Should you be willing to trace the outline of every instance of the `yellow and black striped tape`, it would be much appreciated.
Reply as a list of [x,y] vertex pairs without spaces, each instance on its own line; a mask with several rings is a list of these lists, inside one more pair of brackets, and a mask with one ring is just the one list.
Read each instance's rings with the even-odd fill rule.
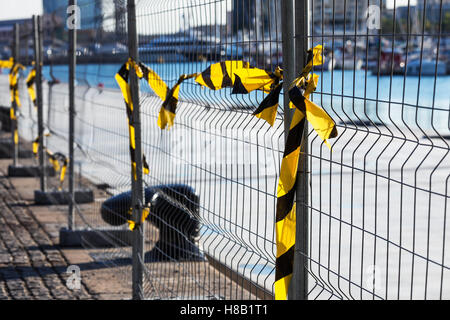
[[[148,216],[150,212],[150,210],[148,207],[144,207],[142,211],[141,220],[137,224],[132,220],[127,220],[129,228],[131,231],[135,230],[136,226],[140,226],[139,225],[144,223]],[[132,215],[132,208],[130,208],[128,212],[129,215]]]
[[179,79],[176,84],[168,91],[165,99],[160,110],[158,118],[158,126],[162,129],[173,127],[175,115],[178,102],[180,85],[184,80],[192,78],[198,74],[184,74],[179,77]]
[[8,60],[0,60],[0,68],[6,68],[11,69],[13,67],[14,63],[14,59],[12,57]]
[[26,83],[28,92],[31,100],[35,108],[37,108],[37,104],[35,87],[36,77],[36,68],[32,68],[29,73],[26,79]]
[[49,150],[45,149],[46,152],[50,163],[52,164],[55,171],[56,172],[60,172],[60,179],[59,177],[60,183],[58,189],[61,190],[65,179],[65,175],[69,161],[69,159],[63,154],[59,152],[53,153]]
[[305,126],[305,117],[299,110],[295,110],[286,142],[281,166],[277,192],[276,221],[276,260],[275,285],[275,299],[280,300],[286,300],[288,288],[292,277],[295,242],[296,222],[296,205],[294,200],[295,196],[297,180],[296,181],[303,134]]
[[15,109],[12,105],[10,108],[11,130],[12,130],[14,137],[14,144],[17,145],[19,141],[18,135],[17,124],[17,119],[15,111]]
[[[132,103],[130,87],[128,83],[129,77],[129,73],[130,67],[135,68],[137,76],[141,79],[143,76],[142,69],[130,58],[126,63],[122,65],[115,78],[122,92],[125,101],[128,121],[129,133],[129,137],[130,153],[132,168],[133,177],[136,181],[137,178],[136,171],[135,146],[136,148],[135,137],[135,131],[133,117],[133,103]],[[143,165],[143,173],[148,175],[149,171],[149,167],[144,155],[142,161]]]
[[155,94],[159,96],[163,103],[159,112],[157,124],[162,129],[168,129],[173,126],[178,102],[179,98],[179,91],[181,83],[185,80],[193,78],[197,76],[197,73],[191,74],[182,74],[179,78],[176,84],[170,89],[165,82],[159,77],[159,75],[147,66],[140,62],[139,66],[142,70],[143,78],[147,81],[149,85],[155,93]]
[[18,63],[14,63],[11,69],[10,68],[9,79],[11,98],[11,102],[16,102],[16,104],[19,108],[21,106],[19,98],[18,81],[18,77],[20,69],[25,69],[25,68],[22,64]]
[[269,124],[273,126],[276,117],[281,86],[280,82],[283,78],[283,70],[278,66],[274,72],[267,71],[250,66],[248,62],[240,61],[223,61],[211,65],[196,77],[196,82],[204,87],[216,90],[228,87],[232,87],[232,94],[246,94],[255,90],[260,90],[269,94],[268,95],[253,114],[257,117],[266,120]]
[[[40,136],[37,136],[32,142],[32,150],[36,157],[38,156],[39,144]],[[50,133],[46,132],[48,133],[44,133],[44,136],[48,137],[49,135],[50,137]],[[44,146],[44,150],[46,149]]]
[[233,87],[232,94],[246,94],[255,90],[261,90],[267,93],[269,93],[282,77],[282,71],[279,67],[275,72],[266,71],[252,66],[247,62],[238,60],[227,60],[210,65],[210,66],[196,76],[195,81],[202,86],[213,90],[217,90],[229,87]]
[[10,70],[9,75],[10,92],[11,100],[10,114],[11,124],[14,139],[13,139],[16,146],[19,142],[16,111],[14,106],[14,102],[18,108],[21,106],[19,96],[18,81],[18,77],[20,69],[26,69],[22,64],[14,62],[14,60],[8,60],[13,63]]
[[279,82],[270,92],[264,99],[259,106],[253,113],[253,115],[261,119],[265,120],[272,126],[274,125],[277,113],[279,102],[279,98],[282,87],[282,82]]
[[308,99],[309,95],[316,90],[318,76],[310,73],[314,65],[322,64],[322,47],[318,46],[308,52],[308,61],[300,76],[291,85],[288,93],[291,107],[295,108],[286,143],[281,166],[277,194],[276,225],[276,243],[277,247],[275,283],[275,299],[286,299],[290,282],[292,277],[294,256],[296,224],[296,205],[294,199],[296,188],[299,160],[306,121],[307,120],[329,148],[330,146],[326,139],[337,137],[336,124],[324,110]]
[[37,138],[33,140],[32,145],[32,149],[33,153],[35,156],[36,157],[38,156],[39,142],[39,138],[41,137],[37,137]]

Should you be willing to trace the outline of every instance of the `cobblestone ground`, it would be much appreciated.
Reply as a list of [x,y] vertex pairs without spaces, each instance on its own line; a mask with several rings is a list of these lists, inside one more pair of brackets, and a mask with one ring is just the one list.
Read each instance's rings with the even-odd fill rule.
[[70,290],[66,285],[67,275],[66,271],[69,264],[58,247],[37,221],[30,210],[20,200],[17,193],[11,185],[6,177],[0,175],[0,299],[95,299],[96,295],[91,293],[83,282],[80,290]]

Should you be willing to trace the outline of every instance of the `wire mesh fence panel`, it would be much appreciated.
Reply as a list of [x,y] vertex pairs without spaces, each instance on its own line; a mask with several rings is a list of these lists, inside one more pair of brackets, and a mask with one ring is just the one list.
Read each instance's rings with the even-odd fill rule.
[[[128,132],[122,94],[114,86],[114,75],[120,65],[120,61],[127,56],[126,45],[126,34],[118,35],[104,31],[116,23],[114,16],[103,14],[115,6],[112,2],[90,1],[77,1],[81,19],[76,39],[76,65],[74,139],[74,187],[75,191],[74,216],[74,230],[93,231],[96,236],[84,236],[82,244],[87,248],[94,259],[117,269],[117,276],[125,286],[131,286],[131,257],[130,236],[125,225],[109,224],[102,219],[102,205],[104,201],[116,194],[130,190],[129,156],[127,146]],[[48,53],[47,67],[43,72],[50,81],[48,95],[49,107],[46,119],[52,134],[46,139],[49,149],[58,150],[68,157],[69,131],[69,88],[67,83],[69,76],[68,55],[68,32],[66,24],[68,3],[58,3],[47,16],[48,23],[46,33],[48,41],[44,51]],[[78,193],[93,191],[94,203],[87,203]],[[122,51],[122,56],[114,57],[114,42]],[[69,180],[65,179],[65,191]]]
[[[144,177],[149,194],[151,219],[160,231],[148,227],[145,263],[147,296],[166,298],[216,298],[237,299],[270,298],[273,293],[274,250],[273,245],[274,237],[273,228],[277,172],[279,167],[283,127],[280,114],[273,129],[251,115],[263,98],[263,94],[231,95],[231,88],[214,91],[202,89],[192,78],[184,81],[180,88],[174,124],[169,130],[161,130],[157,123],[162,101],[144,83],[141,101],[143,137],[143,149],[148,161],[150,174]],[[199,73],[212,64],[227,60],[243,60],[265,69],[273,69],[281,63],[277,53],[281,51],[280,2],[178,1],[139,1],[137,5],[137,22],[139,38],[140,60],[157,73],[170,89],[176,84],[180,75]],[[153,261],[161,259],[171,261],[172,268],[166,272],[177,272],[177,277],[157,277],[153,275],[165,272],[166,265]]]
[[449,56],[448,46],[449,28],[445,21],[450,9],[448,1],[417,1],[414,6],[410,1],[402,5],[395,1],[313,1],[310,6],[310,43],[323,45],[327,50],[325,57],[325,68],[315,71],[321,76],[314,100],[324,107],[338,123],[339,137],[332,143],[332,152],[328,151],[317,138],[311,138],[309,159],[311,171],[309,267],[312,281],[308,298],[373,299],[449,299],[449,261],[445,251],[449,244],[447,212],[448,200],[448,170],[449,96],[446,90],[450,79],[445,69]]
[[[339,134],[329,148],[310,126],[306,156],[308,163],[308,204],[297,199],[296,208],[307,208],[307,251],[299,253],[307,258],[307,299],[449,299],[450,289],[448,218],[450,103],[448,89],[450,82],[450,2],[446,0],[395,1],[345,0],[294,1],[296,6],[306,2],[308,10],[295,17],[295,24],[307,21],[307,34],[295,34],[291,40],[282,34],[282,0],[138,0],[136,5],[139,63],[137,70],[145,74],[139,82],[142,151],[149,171],[144,177],[144,207],[149,210],[144,225],[143,296],[148,299],[273,299],[275,278],[277,189],[285,145],[284,104],[281,100],[272,126],[252,114],[268,95],[261,90],[239,95],[223,80],[199,85],[198,77],[215,73],[234,75],[238,60],[271,73],[283,66],[282,39],[293,43],[306,39],[308,48],[323,45],[323,64],[312,68],[319,78],[310,100],[322,107],[336,123]],[[132,280],[132,163],[130,156],[131,129],[123,94],[115,78],[122,66],[135,67],[129,59],[127,1],[77,0],[81,21],[77,32],[75,109],[75,190],[93,190],[95,203],[75,202],[75,229],[94,231],[107,246],[85,239],[84,244],[93,258],[120,269],[119,278],[129,287]],[[68,156],[69,113],[67,4],[49,1],[44,7],[44,121],[46,130],[45,145],[51,152]],[[37,134],[36,113],[21,81],[20,135],[26,140],[33,141]],[[58,175],[47,179],[48,190],[68,190],[68,180]],[[24,53],[31,44],[25,27],[21,37],[23,60],[30,64],[33,57]],[[294,59],[300,59],[305,53],[296,52]]]

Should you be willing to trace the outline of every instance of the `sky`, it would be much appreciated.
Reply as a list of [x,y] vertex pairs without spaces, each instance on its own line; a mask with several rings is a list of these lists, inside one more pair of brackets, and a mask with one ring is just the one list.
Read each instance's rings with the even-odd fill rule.
[[[34,14],[42,14],[43,9],[42,8],[42,0],[0,0],[0,3],[2,3],[2,8],[0,11],[0,20],[5,20],[26,18],[30,18]],[[3,4],[7,3],[7,5]]]
[[[396,0],[395,3],[396,6],[407,6],[408,4],[408,0]],[[390,9],[391,7],[392,9],[394,5],[394,1],[392,0],[386,2],[386,7]],[[410,5],[414,5],[416,4],[416,0],[410,0]]]
[[[0,20],[5,20],[23,18],[28,18],[35,14],[42,14],[42,0],[0,0],[3,3],[7,2],[8,4],[0,10]],[[407,5],[408,0],[396,0],[396,6],[402,6]],[[387,7],[392,8],[395,0],[386,0]],[[410,4],[415,4],[416,0],[410,0]],[[60,1],[66,1],[62,0]]]

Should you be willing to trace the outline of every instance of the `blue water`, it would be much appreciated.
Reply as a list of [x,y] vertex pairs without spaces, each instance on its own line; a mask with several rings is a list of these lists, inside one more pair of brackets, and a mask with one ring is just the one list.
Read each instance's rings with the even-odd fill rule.
[[[418,77],[397,75],[392,77],[384,76],[379,78],[363,70],[351,71],[336,70],[332,71],[317,72],[320,76],[316,93],[313,97],[314,101],[328,111],[337,122],[364,121],[370,120],[375,124],[393,124],[401,126],[415,127],[426,130],[435,129],[441,134],[449,135],[450,83],[450,76],[440,76],[436,78],[429,76]],[[232,108],[237,107],[257,106],[262,100],[262,93],[256,93],[244,96],[240,95],[230,98],[228,89],[215,92],[203,90],[192,80],[188,80],[180,88],[180,99],[203,101],[207,104],[218,104]],[[121,64],[86,64],[76,66],[77,84],[95,87],[101,84],[106,88],[118,88],[114,77]],[[181,74],[199,72],[205,69],[211,63],[205,62],[181,63],[149,64],[151,68],[161,76],[169,85],[173,85]],[[58,65],[53,67],[53,75],[62,82],[66,82],[68,78],[68,65]],[[49,79],[50,69],[47,65],[44,69],[44,78]],[[141,90],[150,91],[149,87],[143,84]]]

